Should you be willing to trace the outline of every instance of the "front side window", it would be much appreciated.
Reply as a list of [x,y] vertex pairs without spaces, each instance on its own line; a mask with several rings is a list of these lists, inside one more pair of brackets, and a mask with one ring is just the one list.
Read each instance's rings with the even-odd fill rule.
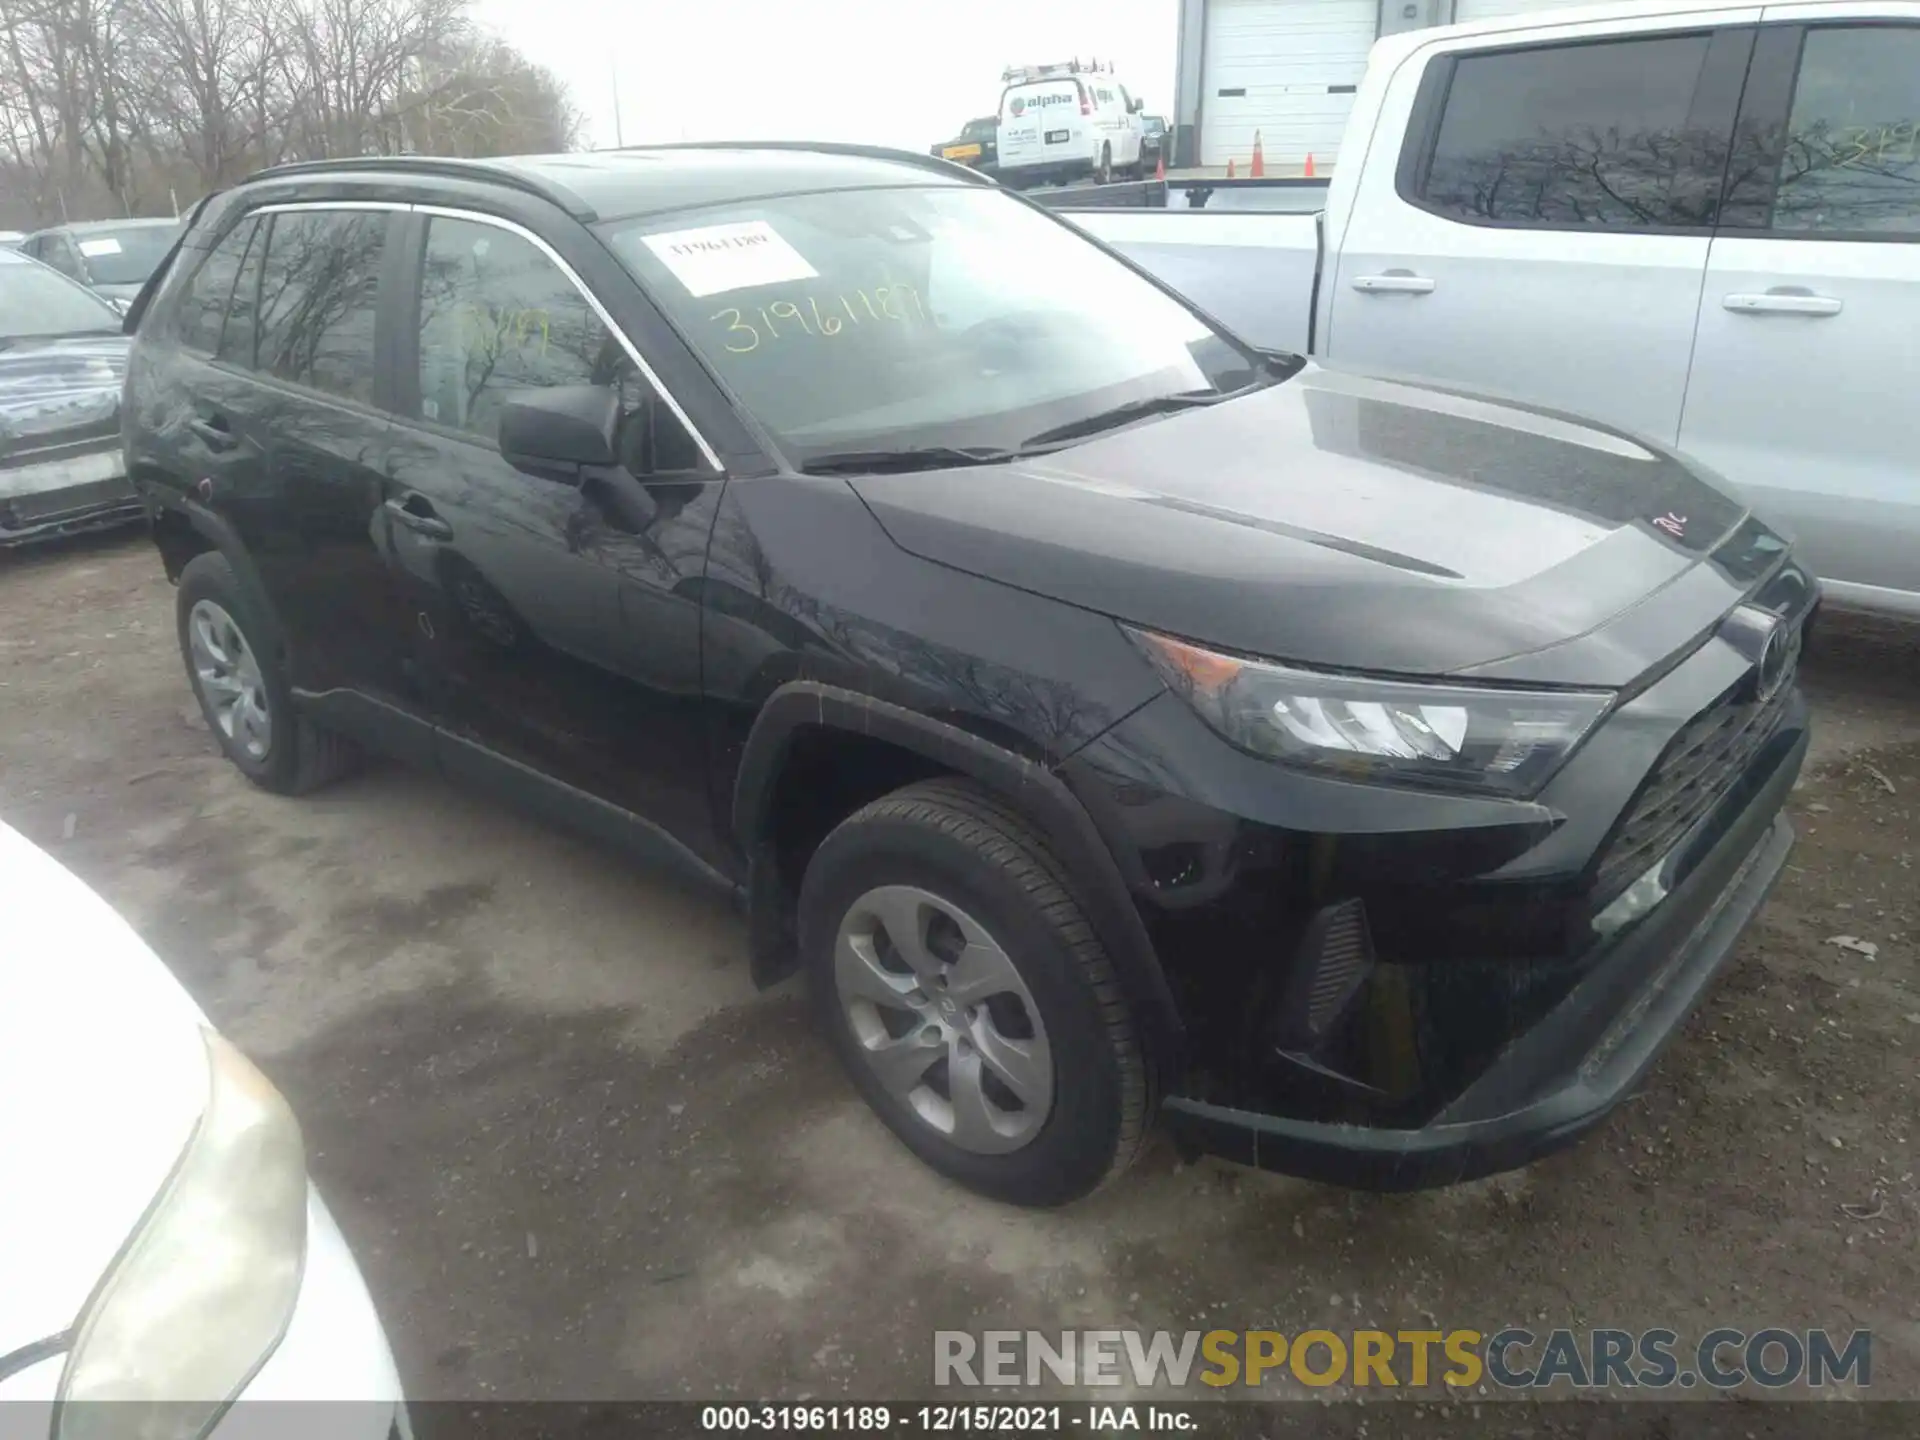
[[373,403],[374,347],[380,273],[389,218],[383,211],[285,211],[272,217],[260,279],[257,352],[257,367],[275,377],[364,404]]
[[1679,35],[1623,41],[1575,44],[1461,56],[1455,63],[1430,157],[1413,199],[1442,215],[1470,222],[1592,228],[1702,227],[1712,224],[1730,138],[1717,124],[1697,129],[1689,120],[1712,40],[1708,35]]
[[237,226],[208,254],[189,283],[178,307],[177,332],[182,346],[208,354],[217,352],[242,262],[257,222],[249,217]]
[[497,444],[501,406],[515,392],[541,388],[598,385],[618,389],[624,418],[616,443],[621,459],[635,475],[700,469],[701,456],[691,436],[656,398],[628,354],[578,288],[536,245],[519,235],[485,223],[436,216],[430,220],[422,266],[418,346],[421,418]]
[[940,186],[803,194],[607,224],[601,233],[729,389],[799,464],[814,456],[853,449],[945,445],[1011,447],[1056,426],[1089,419],[1122,403],[1174,394],[1239,388],[1255,378],[1254,357],[1175,299],[1065,226],[994,189]]
[[1815,28],[1806,35],[1790,116],[1773,217],[1773,229],[1790,232],[1920,236],[1920,27],[1863,26]]

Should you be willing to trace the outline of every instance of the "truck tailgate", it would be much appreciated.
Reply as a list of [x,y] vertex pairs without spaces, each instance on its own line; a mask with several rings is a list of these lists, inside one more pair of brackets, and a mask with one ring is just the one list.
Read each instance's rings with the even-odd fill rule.
[[1313,214],[1168,209],[1063,210],[1061,217],[1108,244],[1184,295],[1246,340],[1262,347],[1308,354],[1319,245],[1319,216]]

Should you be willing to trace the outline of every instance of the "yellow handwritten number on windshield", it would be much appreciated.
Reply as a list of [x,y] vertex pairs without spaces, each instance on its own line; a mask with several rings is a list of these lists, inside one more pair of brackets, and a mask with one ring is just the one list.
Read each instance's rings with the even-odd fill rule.
[[716,322],[727,316],[732,317],[728,327],[728,336],[742,335],[746,336],[746,343],[740,345],[730,338],[724,346],[730,353],[743,354],[759,348],[760,338],[756,328],[742,320],[742,313],[738,308],[728,307],[710,318]]
[[[926,308],[915,288],[905,284],[891,284],[829,297],[824,307],[819,296],[804,295],[805,309],[794,299],[778,299],[750,309],[727,307],[710,316],[712,322],[725,324],[724,349],[733,354],[747,354],[761,348],[763,338],[778,341],[795,328],[810,336],[836,336],[847,330],[880,321],[910,324],[916,316],[923,322],[928,320]],[[836,300],[846,319],[833,312]]]

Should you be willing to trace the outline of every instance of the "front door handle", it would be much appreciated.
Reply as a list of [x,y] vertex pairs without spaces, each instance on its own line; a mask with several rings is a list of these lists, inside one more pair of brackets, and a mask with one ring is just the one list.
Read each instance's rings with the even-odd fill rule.
[[431,504],[424,496],[414,493],[401,498],[388,499],[383,507],[396,523],[427,538],[444,541],[453,539],[453,530],[450,524],[435,513]]
[[1730,312],[1742,314],[1776,313],[1823,317],[1838,315],[1843,310],[1843,303],[1839,298],[1817,294],[1803,289],[1776,289],[1761,293],[1731,293],[1723,298],[1723,307]]
[[1435,288],[1435,282],[1432,278],[1397,271],[1382,274],[1358,276],[1352,280],[1352,288],[1361,293],[1380,294],[1400,293],[1407,294],[1430,294]]
[[216,415],[207,418],[196,417],[188,421],[188,428],[210,451],[225,452],[235,449],[239,442],[222,416]]

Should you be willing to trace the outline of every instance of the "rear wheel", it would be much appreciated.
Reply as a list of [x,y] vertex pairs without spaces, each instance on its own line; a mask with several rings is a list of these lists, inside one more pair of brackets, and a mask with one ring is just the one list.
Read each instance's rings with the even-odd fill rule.
[[1103,142],[1100,155],[1094,174],[1094,182],[1099,185],[1105,185],[1111,182],[1113,175],[1112,153],[1110,143]]
[[180,573],[176,601],[178,637],[189,679],[206,721],[228,759],[253,782],[281,794],[301,794],[330,782],[353,768],[358,754],[346,739],[322,730],[296,711],[266,625],[224,556],[216,551],[195,556]]
[[1079,1198],[1127,1168],[1143,1142],[1149,1111],[1149,1078],[1130,1011],[1105,953],[1046,845],[1020,817],[968,783],[947,780],[915,784],[871,803],[841,823],[817,849],[803,881],[799,910],[801,945],[818,1014],[858,1090],[896,1135],[936,1170],[984,1194],[1019,1205],[1056,1205]]

